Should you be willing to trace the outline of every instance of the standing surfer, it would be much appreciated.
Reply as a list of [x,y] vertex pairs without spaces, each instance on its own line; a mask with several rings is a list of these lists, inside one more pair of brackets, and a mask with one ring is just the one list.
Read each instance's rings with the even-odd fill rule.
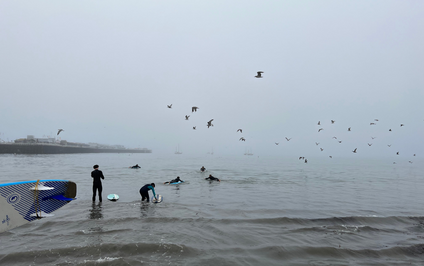
[[151,190],[152,190],[154,196],[156,199],[155,189],[154,191],[155,184],[153,183],[149,184],[147,184],[142,187],[139,192],[142,197],[142,201],[144,201],[144,199],[147,199],[147,202],[149,202],[149,196],[148,191]]
[[99,166],[100,165],[95,165],[93,166],[94,170],[91,172],[91,176],[93,179],[93,192],[92,201],[94,202],[96,197],[96,193],[98,190],[99,196],[99,201],[102,202],[102,184],[101,179],[104,179],[104,175],[103,175],[102,171],[98,170]]

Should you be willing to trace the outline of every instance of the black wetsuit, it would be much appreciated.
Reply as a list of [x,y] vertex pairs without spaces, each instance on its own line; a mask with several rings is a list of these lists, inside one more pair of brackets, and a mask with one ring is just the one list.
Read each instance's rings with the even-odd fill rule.
[[99,201],[102,202],[102,186],[101,179],[104,179],[103,172],[97,169],[93,171],[92,170],[91,175],[93,179],[93,192],[92,201],[95,201],[97,190],[99,193]]
[[142,197],[142,201],[144,201],[146,198],[148,203],[149,201],[149,196],[148,191],[151,190],[152,190],[152,191],[154,195],[155,196],[156,196],[155,191],[152,185],[151,184],[147,184],[145,185],[141,188],[139,192]]
[[212,176],[207,177],[209,178],[205,178],[206,180],[215,181],[213,180],[220,181],[219,179]]

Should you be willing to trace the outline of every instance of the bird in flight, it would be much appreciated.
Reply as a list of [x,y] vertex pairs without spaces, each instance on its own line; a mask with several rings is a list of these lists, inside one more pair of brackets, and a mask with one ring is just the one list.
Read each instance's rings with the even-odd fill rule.
[[304,163],[307,163],[308,162],[306,158],[304,161]]
[[200,109],[198,107],[194,106],[192,108],[192,112],[197,112],[197,109]]
[[317,125],[320,125],[320,121],[318,121]]
[[391,144],[388,144],[390,145],[386,145],[389,147],[391,147]]
[[215,119],[211,119],[211,120],[207,122],[208,129],[210,126],[213,126],[212,121]]
[[242,133],[242,129],[239,129],[236,131]]
[[392,129],[389,129],[389,131],[392,131]]
[[286,140],[289,141],[292,139],[290,138],[285,137]]
[[319,132],[324,129],[322,128],[321,128],[317,131]]
[[169,108],[172,108],[172,104],[166,106]]
[[279,142],[275,142],[276,145],[279,145]]
[[399,152],[396,152],[396,155],[399,155]]
[[196,126],[193,126],[193,130],[196,130]]
[[400,124],[401,127],[405,125],[404,124]]
[[372,146],[372,142],[371,144],[369,143],[368,143],[368,146]]
[[372,139],[375,139],[377,137],[373,137],[371,136]]
[[189,115],[185,115],[185,120],[189,120],[190,115],[189,117]]
[[319,149],[322,151],[325,149],[321,148]]
[[59,133],[65,130],[62,129],[58,129],[57,135],[61,134]]
[[262,73],[265,73],[262,71],[258,71],[256,76],[254,77],[258,78],[262,78]]
[[332,158],[332,156],[329,156],[329,158]]
[[335,120],[331,120],[331,123],[334,124],[335,122]]
[[350,128],[349,126],[348,131],[351,131],[351,127]]
[[342,143],[341,139],[340,141],[337,142]]
[[337,139],[338,138],[334,136],[333,139]]
[[379,121],[379,119],[374,119],[374,121]]
[[370,125],[376,125],[376,123],[370,123]]
[[356,153],[357,153],[357,148],[356,148],[351,152]]
[[317,145],[319,145],[319,143],[317,142],[314,143]]
[[238,140],[241,141],[245,141],[244,137],[242,137]]

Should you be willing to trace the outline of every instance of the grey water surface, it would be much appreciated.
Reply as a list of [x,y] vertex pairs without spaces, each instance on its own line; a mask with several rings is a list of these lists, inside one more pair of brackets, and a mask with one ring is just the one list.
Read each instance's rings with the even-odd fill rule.
[[[45,218],[0,234],[0,265],[424,265],[424,237],[424,163],[418,161],[393,164],[389,159],[309,159],[307,165],[301,160],[290,158],[247,156],[223,157],[212,155],[189,157],[184,155],[160,156],[152,154],[64,154],[60,155],[0,155],[0,183],[42,179],[62,179],[77,182],[77,199],[53,213],[53,217]],[[90,173],[94,164],[99,164],[104,174],[102,203],[91,201],[92,183]],[[164,197],[164,201],[158,204],[141,202],[139,192],[141,185],[156,182],[156,192]],[[187,182],[179,185],[163,185],[165,181],[178,177]],[[118,202],[107,201],[106,196],[112,192],[121,196]],[[203,179],[211,174],[223,182],[210,182]],[[207,170],[204,174],[198,171],[203,164]],[[127,168],[138,163],[142,169]]]

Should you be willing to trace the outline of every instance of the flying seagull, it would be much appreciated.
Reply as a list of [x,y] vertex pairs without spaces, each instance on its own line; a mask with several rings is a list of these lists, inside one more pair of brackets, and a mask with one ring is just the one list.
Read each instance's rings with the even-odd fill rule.
[[65,130],[62,129],[58,129],[57,135],[61,134],[59,133]]
[[192,112],[197,112],[197,109],[200,109],[198,107],[194,106],[192,108]]
[[241,141],[245,141],[244,137],[242,137],[238,140]]
[[319,132],[324,129],[322,128],[321,128],[317,131]]
[[172,108],[172,104],[166,106],[169,108]]
[[195,127],[194,125],[193,130],[196,130],[196,126]]
[[292,139],[290,138],[285,137],[286,140],[289,141]]
[[368,143],[368,146],[372,146],[372,142],[371,144],[369,143]]
[[262,71],[258,71],[256,76],[254,77],[258,78],[262,78],[262,75],[261,74],[265,72]]
[[317,125],[320,125],[320,121],[318,121]]
[[319,143],[317,142],[314,143],[317,145],[319,145]]
[[401,127],[405,125],[404,124],[400,124]]
[[279,145],[279,142],[275,142],[276,145]]
[[212,121],[215,119],[211,119],[211,120],[207,122],[207,127],[210,128],[208,127],[213,126]]
[[376,123],[370,123],[370,125],[376,125]]
[[189,117],[189,115],[185,115],[185,120],[189,120],[190,115]]
[[349,126],[348,131],[351,131],[351,127],[350,128]]
[[356,153],[357,153],[357,148],[356,148],[351,152]]
[[331,123],[334,124],[335,122],[335,120],[331,120]]
[[319,149],[322,151],[325,149],[321,148]]
[[241,132],[242,134],[242,129],[238,129],[237,132]]

